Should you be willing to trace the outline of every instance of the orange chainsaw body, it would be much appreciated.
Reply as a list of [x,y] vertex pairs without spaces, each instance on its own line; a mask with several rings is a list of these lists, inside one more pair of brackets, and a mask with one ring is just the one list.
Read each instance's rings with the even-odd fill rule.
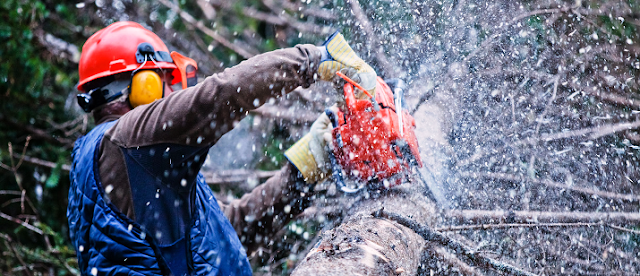
[[[411,163],[421,167],[418,144],[415,134],[415,120],[406,109],[402,109],[402,126],[397,114],[392,89],[378,76],[377,81],[375,101],[370,99],[356,99],[354,95],[354,87],[349,83],[345,84],[344,90],[346,106],[346,110],[341,110],[336,114],[338,126],[333,129],[334,147],[334,153],[336,160],[348,177],[367,183],[381,183],[387,188],[400,184],[409,175]],[[374,108],[374,104],[378,104],[379,108]]]

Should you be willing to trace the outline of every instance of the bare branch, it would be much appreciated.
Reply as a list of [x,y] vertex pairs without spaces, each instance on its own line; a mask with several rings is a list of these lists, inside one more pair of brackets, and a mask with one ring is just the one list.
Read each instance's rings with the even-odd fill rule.
[[12,126],[30,133],[33,138],[37,138],[42,139],[46,141],[52,142],[56,144],[61,145],[68,147],[72,147],[75,142],[71,139],[60,137],[54,137],[48,132],[44,130],[35,128],[29,125],[23,124],[0,114],[0,121],[4,122]]
[[34,33],[38,39],[39,42],[55,57],[63,58],[73,63],[78,63],[80,59],[80,52],[76,45],[65,41],[48,33],[41,29],[35,29]]
[[41,235],[44,235],[44,232],[40,229],[37,227],[20,220],[4,213],[0,212],[0,217],[13,222],[17,223],[34,232]]
[[502,25],[495,30],[493,35],[484,41],[480,46],[475,49],[468,55],[464,59],[464,63],[468,62],[471,58],[475,57],[480,51],[482,51],[491,44],[499,37],[505,33],[502,31],[521,20],[535,15],[555,13],[564,12],[571,10],[568,6],[567,8],[562,8],[544,9],[536,10],[522,14],[517,16],[507,23]]
[[588,227],[603,226],[603,223],[583,223],[579,222],[577,223],[509,223],[487,224],[460,225],[455,225],[435,228],[436,231],[441,231],[445,232],[452,231],[484,230],[498,229],[515,228],[526,228],[549,227],[567,228],[572,227]]
[[331,33],[331,28],[326,26],[322,26],[310,23],[301,22],[285,14],[275,15],[259,11],[252,7],[244,7],[243,10],[243,14],[249,17],[263,21],[274,25],[285,26],[289,26],[300,31],[305,33],[309,33],[325,35]]
[[393,65],[387,58],[384,54],[384,51],[381,46],[378,42],[381,41],[374,30],[372,25],[366,16],[359,3],[358,0],[349,0],[348,2],[354,15],[356,19],[360,24],[364,31],[369,45],[371,45],[374,49],[375,56],[384,71],[388,76],[392,77],[396,74],[396,70]]
[[221,44],[231,50],[237,53],[244,58],[247,59],[256,55],[257,54],[240,46],[234,44],[225,38],[220,35],[215,31],[209,28],[205,27],[202,21],[196,20],[193,16],[179,8],[179,7],[167,0],[159,0],[160,3],[171,9],[180,15],[185,21],[194,26],[201,31],[211,37],[217,42]]
[[277,5],[282,5],[282,7],[295,12],[300,12],[305,15],[332,21],[338,19],[335,13],[330,10],[322,9],[318,8],[314,8],[310,6],[305,6],[298,2],[284,1],[280,1],[276,3],[272,0],[262,0],[262,2],[274,12],[279,12]]
[[582,193],[589,195],[595,195],[604,198],[618,199],[633,202],[640,202],[640,196],[631,194],[622,194],[597,190],[583,187],[570,186],[565,184],[546,179],[535,179],[525,178],[515,175],[502,173],[486,172],[460,172],[458,175],[465,178],[476,178],[480,177],[484,178],[504,180],[514,182],[520,182],[527,181],[536,184],[542,184],[551,187],[569,190]]
[[7,235],[2,234],[1,236],[6,240],[4,242],[6,247],[10,248],[15,257],[17,258],[20,264],[24,267],[23,274],[27,276],[31,276],[32,275],[30,271],[29,272],[29,268],[13,245],[11,240],[9,236]]
[[616,226],[611,224],[607,224],[606,226],[611,228],[614,229],[625,232],[631,233],[636,235],[640,235],[640,231],[626,228],[624,227]]
[[640,120],[632,122],[626,122],[614,124],[603,125],[590,128],[557,133],[543,135],[538,139],[544,141],[549,141],[580,136],[586,136],[590,139],[596,139],[600,137],[610,135],[619,132],[637,128],[640,127]]
[[507,221],[528,223],[529,222],[614,222],[629,223],[636,223],[640,222],[640,213],[612,212],[556,212],[534,211],[517,211],[495,210],[450,210],[445,214],[450,217],[458,219],[466,223],[481,223],[485,221],[503,222]]
[[212,172],[203,172],[206,182],[211,185],[218,185],[226,183],[240,182],[245,181],[250,178],[267,178],[274,175],[279,171],[262,171],[254,170],[256,171],[246,170],[241,169],[239,170],[228,170]]
[[[57,167],[58,165],[57,163],[29,156],[24,155],[22,160],[26,163],[30,164],[49,168],[53,169]],[[71,166],[68,164],[61,164],[61,169],[66,172],[69,172]]]

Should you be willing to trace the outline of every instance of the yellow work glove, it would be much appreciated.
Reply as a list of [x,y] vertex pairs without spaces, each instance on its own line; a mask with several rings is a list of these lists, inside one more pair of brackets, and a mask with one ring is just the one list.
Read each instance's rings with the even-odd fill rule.
[[332,132],[333,126],[328,116],[324,112],[312,125],[309,133],[304,136],[284,153],[287,158],[302,174],[306,183],[315,183],[327,177],[330,172],[330,161],[328,156],[332,141]]
[[[339,32],[334,32],[323,45],[318,47],[322,52],[322,56],[317,73],[322,80],[329,81],[334,81],[336,77],[336,72],[346,69],[355,69],[356,74],[352,75],[352,79],[360,85],[371,94],[375,96],[376,80],[377,75],[371,66],[358,57]],[[356,97],[360,98],[358,94]]]

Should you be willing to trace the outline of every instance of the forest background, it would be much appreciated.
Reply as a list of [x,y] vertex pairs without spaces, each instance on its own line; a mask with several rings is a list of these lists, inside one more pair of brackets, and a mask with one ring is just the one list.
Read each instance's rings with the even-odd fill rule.
[[[451,210],[513,211],[511,223],[518,212],[582,212],[586,214],[622,214],[614,219],[607,217],[598,221],[575,217],[575,213],[549,220],[563,225],[515,226],[496,229],[482,228],[482,221],[466,222],[467,217],[450,212],[437,217],[435,225],[492,256],[540,274],[637,274],[640,270],[639,194],[640,120],[640,1],[469,1],[459,0],[407,1],[279,0],[166,0],[150,1],[118,0],[60,1],[46,0],[3,0],[0,4],[0,167],[0,275],[77,275],[75,253],[69,242],[66,215],[70,154],[74,141],[93,127],[92,119],[76,106],[77,65],[84,41],[92,34],[111,23],[122,20],[136,21],[158,34],[170,48],[198,61],[200,79],[261,53],[302,43],[320,44],[332,31],[341,30],[363,58],[372,64],[382,77],[401,77],[411,85],[407,97],[419,125],[421,114],[429,113],[427,102],[449,106],[439,129],[418,131],[443,131],[446,142],[438,144],[446,156],[443,167],[431,167],[440,200]],[[298,90],[259,109],[239,124],[236,131],[211,151],[210,157],[225,162],[208,162],[204,170],[211,185],[223,201],[233,199],[274,173],[285,161],[282,152],[308,130],[311,121],[333,100],[324,96],[329,87],[320,85],[309,90]],[[289,274],[321,231],[336,224],[317,219],[317,214],[335,214],[317,205],[315,215],[306,213],[279,233],[278,243],[251,257],[256,274]],[[440,253],[438,259],[448,265],[422,260],[433,271],[465,270]]]

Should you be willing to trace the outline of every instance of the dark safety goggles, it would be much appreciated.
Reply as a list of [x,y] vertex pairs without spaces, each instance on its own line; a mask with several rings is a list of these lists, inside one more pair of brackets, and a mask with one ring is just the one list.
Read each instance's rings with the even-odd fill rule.
[[130,85],[130,80],[116,80],[102,87],[96,88],[91,90],[87,93],[82,93],[77,95],[77,100],[79,105],[85,112],[89,112],[95,108],[114,100],[121,96],[126,92]]

